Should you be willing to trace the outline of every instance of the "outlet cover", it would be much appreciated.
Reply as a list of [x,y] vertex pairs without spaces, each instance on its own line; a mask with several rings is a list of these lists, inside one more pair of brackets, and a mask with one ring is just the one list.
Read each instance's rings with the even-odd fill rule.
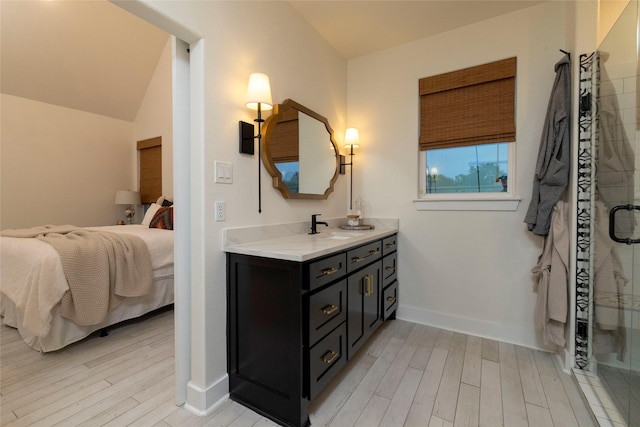
[[215,221],[217,222],[226,220],[226,202],[224,201],[215,201]]

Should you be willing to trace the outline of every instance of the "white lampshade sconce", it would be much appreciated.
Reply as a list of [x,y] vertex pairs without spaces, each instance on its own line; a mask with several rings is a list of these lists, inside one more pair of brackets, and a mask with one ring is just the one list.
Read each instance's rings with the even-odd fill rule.
[[350,188],[349,192],[350,198],[350,209],[353,209],[353,199],[352,195],[353,191],[353,163],[354,149],[360,147],[359,142],[359,133],[357,128],[348,128],[345,133],[345,142],[344,147],[349,149],[350,162],[346,164],[344,155],[340,155],[340,165],[339,174],[346,174],[345,166],[351,166],[350,171]]
[[116,191],[115,204],[122,205],[127,205],[125,212],[128,224],[132,224],[132,219],[135,213],[133,206],[141,204],[141,200],[140,193],[136,191],[122,190]]
[[239,123],[240,138],[239,141],[239,149],[240,153],[254,155],[254,140],[257,139],[258,143],[258,212],[261,213],[261,124],[265,121],[262,118],[262,111],[271,110],[273,106],[269,78],[266,74],[260,73],[254,73],[250,75],[247,92],[246,103],[246,107],[253,110],[257,110],[257,118],[253,121],[258,123],[258,132],[256,136],[255,131],[255,125],[241,121]]

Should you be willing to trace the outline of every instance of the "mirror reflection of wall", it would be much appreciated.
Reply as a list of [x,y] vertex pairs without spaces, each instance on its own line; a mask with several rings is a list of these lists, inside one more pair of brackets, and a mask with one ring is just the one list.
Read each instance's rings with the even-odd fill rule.
[[299,188],[299,193],[322,194],[326,189],[327,184],[335,172],[335,157],[336,153],[326,129],[323,123],[303,113],[299,113],[299,147],[300,159],[299,157],[300,169],[305,172],[300,175]]

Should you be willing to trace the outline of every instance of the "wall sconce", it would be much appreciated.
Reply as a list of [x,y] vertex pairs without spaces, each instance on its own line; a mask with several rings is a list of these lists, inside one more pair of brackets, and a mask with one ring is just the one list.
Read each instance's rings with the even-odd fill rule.
[[240,131],[239,152],[245,154],[254,154],[254,140],[258,139],[258,212],[261,213],[261,123],[265,121],[262,118],[262,111],[271,110],[273,106],[269,81],[269,77],[265,74],[261,73],[252,73],[249,79],[246,101],[246,107],[253,110],[257,110],[257,117],[254,121],[258,123],[258,132],[256,136],[255,132],[255,128],[252,124],[240,121],[239,124]]
[[132,207],[132,205],[137,205],[141,204],[140,193],[136,191],[120,190],[116,192],[115,204],[122,205],[127,205],[125,212],[128,224],[132,224],[132,218],[136,211]]
[[345,143],[344,147],[349,149],[350,162],[345,164],[345,156],[340,154],[340,165],[339,174],[345,174],[345,166],[351,166],[350,173],[350,209],[353,209],[352,203],[353,181],[353,164],[354,148],[359,148],[359,133],[357,128],[348,128],[345,133]]

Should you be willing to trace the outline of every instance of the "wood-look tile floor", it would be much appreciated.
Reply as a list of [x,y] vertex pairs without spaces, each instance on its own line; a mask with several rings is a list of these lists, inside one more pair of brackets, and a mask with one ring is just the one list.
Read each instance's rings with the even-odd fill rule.
[[[583,427],[595,425],[571,377],[558,371],[550,355],[536,350],[397,320],[386,322],[311,407],[310,418],[313,426],[478,426]],[[173,311],[165,311],[138,322],[133,322],[111,330],[110,335],[104,338],[95,336],[57,352],[41,354],[27,347],[14,329],[0,326],[0,426],[12,426],[274,426],[273,422],[232,401],[223,402],[211,415],[199,417],[174,404],[174,360]]]

